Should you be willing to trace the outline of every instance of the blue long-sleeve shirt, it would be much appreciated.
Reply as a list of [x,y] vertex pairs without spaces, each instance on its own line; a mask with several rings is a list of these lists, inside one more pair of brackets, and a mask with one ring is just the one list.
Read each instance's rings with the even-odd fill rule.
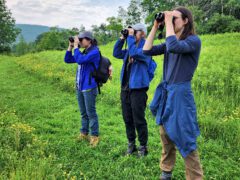
[[197,35],[193,35],[189,36],[184,40],[177,40],[176,36],[174,35],[173,35],[166,38],[166,42],[159,45],[153,46],[151,50],[143,51],[144,54],[154,56],[164,54],[163,75],[163,80],[167,81],[169,83],[167,84],[172,84],[182,82],[191,81],[195,70],[197,66],[201,48],[201,41],[198,37]]
[[76,75],[76,86],[78,90],[82,91],[92,89],[98,86],[94,78],[92,76],[91,78],[91,73],[95,70],[94,67],[95,65],[96,69],[99,67],[100,58],[100,54],[99,50],[97,46],[91,46],[82,53],[79,49],[75,49],[74,51],[74,55],[73,56],[71,51],[67,51],[65,55],[64,61],[67,63],[77,63],[78,65],[78,67]]

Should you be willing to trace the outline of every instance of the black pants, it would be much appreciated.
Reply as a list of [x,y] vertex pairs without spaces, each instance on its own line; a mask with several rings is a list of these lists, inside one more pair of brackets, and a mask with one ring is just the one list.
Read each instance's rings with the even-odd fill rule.
[[136,138],[136,130],[137,132],[139,141],[141,146],[145,146],[147,145],[148,137],[148,132],[147,123],[145,117],[145,113],[147,98],[147,90],[145,87],[144,89],[130,90],[123,90],[121,91],[121,95],[122,113],[126,128],[126,132],[127,136],[129,142],[134,142]]

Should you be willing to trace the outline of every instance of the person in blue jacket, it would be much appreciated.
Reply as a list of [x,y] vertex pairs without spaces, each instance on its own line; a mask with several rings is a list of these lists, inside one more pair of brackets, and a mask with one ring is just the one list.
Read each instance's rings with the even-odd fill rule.
[[[145,25],[141,24],[137,24],[133,26],[128,28],[128,36],[125,40],[124,36],[120,37],[115,44],[113,52],[113,56],[119,59],[123,59],[123,64],[121,74],[121,97],[122,113],[125,124],[127,137],[128,141],[128,146],[126,154],[130,155],[137,151],[136,142],[135,143],[136,135],[137,130],[138,138],[140,145],[138,152],[138,156],[146,156],[148,153],[147,145],[148,139],[148,132],[147,123],[145,117],[145,113],[147,98],[147,92],[151,78],[148,72],[149,64],[151,61],[151,56],[145,55],[142,52],[142,48],[145,42],[145,38],[147,31]],[[129,49],[123,49],[124,44],[126,39],[128,48]]]
[[[64,59],[66,63],[77,63],[78,65],[76,76],[76,85],[77,97],[80,110],[81,114],[81,122],[82,126],[80,130],[80,134],[77,140],[90,140],[90,145],[94,147],[99,143],[99,129],[98,116],[96,112],[96,98],[98,93],[97,88],[97,84],[95,80],[91,75],[94,70],[94,66],[98,68],[100,60],[100,52],[97,46],[97,42],[93,37],[92,33],[88,31],[85,31],[76,36],[73,43],[69,42],[69,46]],[[79,49],[79,45],[84,49],[82,53]],[[74,55],[72,55],[72,51],[74,48]],[[90,139],[89,136],[89,128],[90,130]]]
[[191,180],[198,180],[203,179],[203,171],[201,166],[197,149],[197,144],[196,140],[200,133],[197,121],[196,107],[191,87],[191,81],[198,64],[201,46],[201,41],[194,31],[193,20],[191,12],[186,7],[179,7],[172,11],[164,11],[165,18],[166,34],[166,42],[159,45],[153,46],[153,41],[158,28],[160,24],[155,20],[154,24],[143,48],[143,53],[147,55],[164,55],[163,72],[163,79],[162,83],[158,85],[153,99],[150,105],[151,112],[156,116],[156,123],[160,126],[160,135],[162,143],[162,152],[160,166],[162,173],[160,180],[170,180],[172,176],[172,172],[176,161],[176,146],[185,161],[186,179]]

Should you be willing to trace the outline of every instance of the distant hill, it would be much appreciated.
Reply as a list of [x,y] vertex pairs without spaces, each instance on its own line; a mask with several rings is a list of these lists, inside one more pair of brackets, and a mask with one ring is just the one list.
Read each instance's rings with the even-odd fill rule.
[[[48,32],[49,31],[51,27],[40,25],[23,24],[16,24],[16,27],[20,29],[21,29],[21,33],[23,36],[26,42],[32,42],[36,40],[37,36],[45,32]],[[19,40],[20,35],[19,35],[16,41],[17,43]],[[58,28],[61,29],[63,28]]]
[[[16,27],[20,29],[21,29],[21,33],[23,36],[26,42],[32,42],[36,40],[37,36],[41,34],[50,30],[50,27],[46,26],[38,25],[22,24],[16,24]],[[20,34],[16,41],[18,42],[19,40]]]

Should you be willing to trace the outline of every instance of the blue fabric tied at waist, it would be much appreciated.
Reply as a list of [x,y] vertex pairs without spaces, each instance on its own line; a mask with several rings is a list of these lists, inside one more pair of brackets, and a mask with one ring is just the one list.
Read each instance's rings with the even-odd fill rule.
[[155,92],[154,97],[150,105],[150,109],[152,113],[156,118],[156,123],[159,125],[163,124],[161,123],[161,119],[166,102],[167,96],[167,83],[168,82],[164,81],[158,85]]
[[159,125],[163,125],[164,128],[169,137],[174,143],[177,147],[181,155],[185,158],[188,154],[197,149],[197,145],[196,140],[200,133],[197,121],[196,106],[194,100],[193,94],[191,88],[191,82],[185,82],[173,84],[169,84],[165,81],[164,81],[158,85],[155,92],[154,97],[150,105],[150,109],[152,113],[156,118],[156,123]]

